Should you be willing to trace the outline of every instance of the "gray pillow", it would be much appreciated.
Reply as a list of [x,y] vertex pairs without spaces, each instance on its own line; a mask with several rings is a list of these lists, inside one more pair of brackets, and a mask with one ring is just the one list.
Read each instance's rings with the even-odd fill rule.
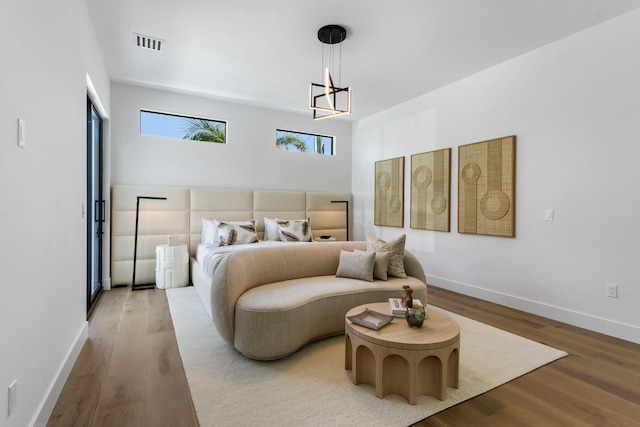
[[[388,268],[388,264],[391,256],[391,252],[385,251],[375,252],[375,260],[373,274],[374,279],[386,281],[388,280],[388,276],[387,272]],[[355,248],[354,252],[361,252],[365,253],[367,252]]]
[[375,254],[371,252],[362,252],[358,253],[341,250],[338,269],[337,268],[336,277],[342,277],[356,279],[373,282],[373,272],[375,261]]
[[388,251],[392,253],[389,261],[387,274],[390,276],[402,278],[408,278],[404,269],[404,250],[406,237],[405,233],[390,243],[369,235],[367,237],[367,252],[377,252]]

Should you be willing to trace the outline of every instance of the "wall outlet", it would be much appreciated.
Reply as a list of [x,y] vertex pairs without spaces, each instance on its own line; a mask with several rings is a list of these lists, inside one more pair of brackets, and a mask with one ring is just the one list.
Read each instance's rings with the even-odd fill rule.
[[606,284],[605,287],[606,294],[608,297],[617,298],[617,285],[613,284]]
[[17,380],[14,380],[9,387],[8,392],[8,412],[7,416],[9,416],[15,411],[17,399]]

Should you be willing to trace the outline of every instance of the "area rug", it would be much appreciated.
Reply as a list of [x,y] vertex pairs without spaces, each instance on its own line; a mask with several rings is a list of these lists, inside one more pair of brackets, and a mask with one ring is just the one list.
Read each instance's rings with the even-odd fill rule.
[[410,405],[404,397],[392,393],[381,399],[375,397],[375,387],[365,384],[353,385],[350,372],[344,369],[344,337],[340,336],[311,343],[293,355],[277,361],[260,362],[247,359],[220,338],[193,287],[185,287],[166,290],[180,352],[200,426],[204,427],[245,425],[276,426],[406,426],[487,391],[566,355],[561,351],[444,310],[429,305],[428,310],[439,310],[453,317],[459,323],[461,331],[459,389],[448,388],[447,399],[442,401],[429,396],[420,396],[416,405]]

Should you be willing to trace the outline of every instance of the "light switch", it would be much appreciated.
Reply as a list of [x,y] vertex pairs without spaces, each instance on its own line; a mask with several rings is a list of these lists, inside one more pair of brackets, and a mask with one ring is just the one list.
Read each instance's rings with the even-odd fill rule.
[[545,220],[552,221],[554,218],[554,210],[552,209],[547,209],[545,213]]
[[22,119],[18,119],[18,146],[24,148],[25,148],[25,123]]

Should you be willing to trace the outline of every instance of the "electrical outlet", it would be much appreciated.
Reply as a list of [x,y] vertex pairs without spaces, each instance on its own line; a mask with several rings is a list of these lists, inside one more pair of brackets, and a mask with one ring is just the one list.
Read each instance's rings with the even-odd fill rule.
[[17,399],[17,380],[14,380],[9,387],[8,392],[8,415],[6,416],[9,416],[15,411]]
[[617,285],[613,284],[606,284],[605,286],[606,294],[608,297],[617,298]]

